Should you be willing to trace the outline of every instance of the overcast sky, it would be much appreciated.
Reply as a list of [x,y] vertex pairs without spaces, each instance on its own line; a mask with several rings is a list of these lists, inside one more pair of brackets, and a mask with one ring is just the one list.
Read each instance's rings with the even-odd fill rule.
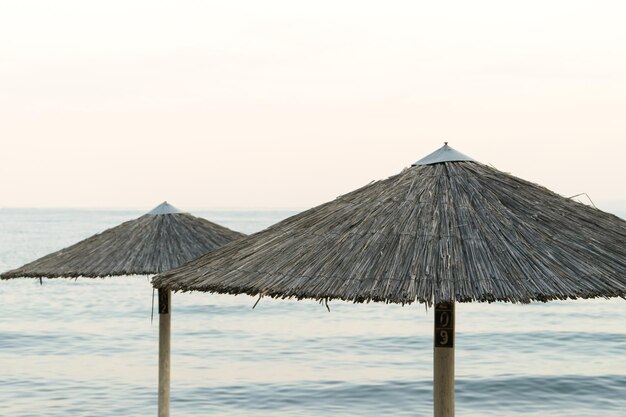
[[441,146],[444,142],[479,160],[568,196],[586,191],[596,202],[626,201],[626,1],[470,1],[458,2],[380,1],[172,1],[0,0],[0,207],[152,207],[165,199],[182,208],[247,207],[310,207],[397,172]]

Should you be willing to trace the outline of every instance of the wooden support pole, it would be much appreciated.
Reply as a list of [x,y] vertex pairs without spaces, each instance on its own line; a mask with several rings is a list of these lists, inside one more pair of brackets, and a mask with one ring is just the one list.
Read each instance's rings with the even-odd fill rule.
[[448,303],[440,303],[435,305],[435,318],[434,327],[435,331],[434,340],[434,379],[433,389],[434,411],[434,417],[454,417],[455,413],[454,386],[455,377],[454,352],[455,325],[454,302]]
[[170,370],[171,310],[171,290],[159,289],[158,291],[159,307],[159,358],[158,391],[158,417],[170,417]]

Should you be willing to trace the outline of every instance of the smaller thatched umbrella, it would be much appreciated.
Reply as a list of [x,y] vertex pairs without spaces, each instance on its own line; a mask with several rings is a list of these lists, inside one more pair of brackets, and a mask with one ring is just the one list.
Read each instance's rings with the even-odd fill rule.
[[420,302],[435,307],[434,374],[434,413],[436,417],[454,416],[454,306],[456,302],[527,302],[603,297],[626,297],[626,220],[560,196],[542,187],[484,165],[446,145],[388,179],[372,183],[329,202],[303,212],[153,279],[155,288],[182,291],[201,291],[289,298],[325,300],[336,299],[358,302],[375,301],[406,304]]
[[[16,269],[3,273],[0,278],[7,279],[22,277],[46,278],[69,277],[87,277],[91,278],[113,276],[136,275],[153,275],[179,266],[243,236],[242,234],[206,220],[183,212],[165,202],[146,214],[134,220],[128,221],[86,239],[66,248],[45,256]],[[170,374],[170,313],[171,293],[167,290],[159,290],[159,416],[169,416]]]
[[0,277],[4,279],[23,277],[44,277],[48,278],[67,277],[98,277],[136,275],[152,275],[169,270],[211,251],[244,235],[206,220],[181,211],[166,202],[164,202],[143,216],[106,230],[68,247],[47,255],[16,269],[3,273]]

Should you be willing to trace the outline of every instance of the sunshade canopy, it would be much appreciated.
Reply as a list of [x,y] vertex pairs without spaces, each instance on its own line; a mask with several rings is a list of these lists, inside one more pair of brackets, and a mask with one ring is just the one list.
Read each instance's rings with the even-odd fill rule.
[[147,274],[154,274],[171,269],[245,235],[203,219],[183,212],[165,202],[148,213],[134,220],[128,221],[59,251],[52,253],[12,271],[8,271],[0,276],[4,279],[22,277],[96,277]]
[[527,302],[559,299],[626,296],[626,220],[561,196],[545,188],[477,162],[446,145],[398,174],[353,191],[327,203],[308,210],[154,278],[154,287],[186,291],[192,290],[283,297],[407,303],[417,301],[429,304],[450,301],[498,301]]

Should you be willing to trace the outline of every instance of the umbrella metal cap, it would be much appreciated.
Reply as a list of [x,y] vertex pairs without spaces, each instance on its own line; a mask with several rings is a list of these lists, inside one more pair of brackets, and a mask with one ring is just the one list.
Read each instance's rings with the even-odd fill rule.
[[468,161],[477,162],[476,160],[448,146],[448,142],[444,142],[444,146],[440,148],[428,155],[414,163],[412,166],[425,165],[438,164],[436,163],[459,161]]
[[147,213],[150,215],[155,215],[172,214],[183,213],[183,211],[182,211],[168,203],[169,202],[165,201],[159,205],[149,212]]

